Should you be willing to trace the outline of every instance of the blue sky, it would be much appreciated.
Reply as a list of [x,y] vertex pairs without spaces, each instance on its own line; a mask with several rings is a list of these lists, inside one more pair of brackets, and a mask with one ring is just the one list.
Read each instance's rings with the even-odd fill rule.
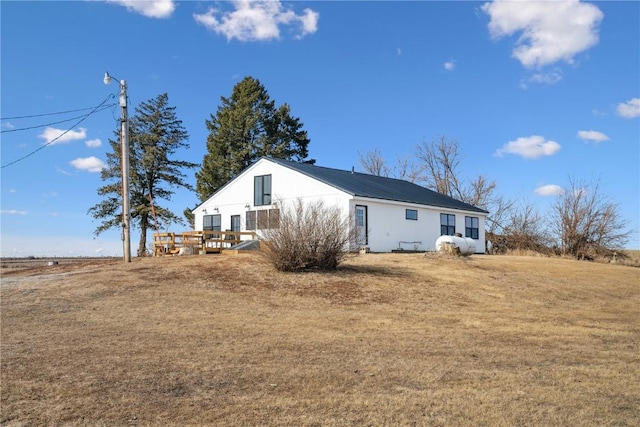
[[[200,163],[206,151],[206,119],[217,110],[221,96],[230,96],[234,85],[247,75],[259,79],[277,105],[289,103],[293,115],[300,118],[310,138],[310,155],[320,166],[360,170],[359,154],[378,149],[392,165],[397,157],[412,158],[416,144],[445,135],[458,140],[463,157],[461,168],[470,179],[481,173],[497,182],[497,191],[505,197],[534,203],[541,213],[547,212],[559,188],[567,186],[570,178],[591,181],[599,179],[601,192],[620,205],[619,211],[634,232],[628,247],[640,249],[640,2],[363,2],[254,2],[150,1],[1,2],[1,216],[0,247],[2,256],[122,256],[119,230],[93,236],[97,224],[86,211],[100,200],[96,191],[102,184],[99,171],[118,123],[119,109],[116,105],[94,113],[54,142],[50,142],[91,110],[27,118],[22,117],[94,107],[119,90],[117,84],[103,85],[104,71],[128,83],[130,109],[165,92],[190,136],[190,149],[177,153],[181,159]],[[198,203],[196,194],[179,188],[170,202],[161,202],[178,213]],[[138,232],[132,231],[132,247],[137,248]],[[195,185],[194,170],[188,178]]]

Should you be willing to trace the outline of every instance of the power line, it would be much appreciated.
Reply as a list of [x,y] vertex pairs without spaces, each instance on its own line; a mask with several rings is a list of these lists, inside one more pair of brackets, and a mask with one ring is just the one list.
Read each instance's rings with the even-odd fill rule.
[[88,114],[84,115],[81,119],[68,129],[58,136],[37,149],[18,159],[6,164],[1,166],[2,169],[15,164],[29,157],[39,151],[52,144],[66,134],[72,130],[81,123],[96,112],[110,99],[114,98],[114,94],[110,94],[98,105],[91,110]]
[[[44,127],[67,122],[84,117],[86,116],[82,115],[59,121],[45,124],[37,125],[26,127],[12,129],[4,130],[0,131],[0,133],[5,133],[21,131],[27,130]],[[102,107],[100,109],[95,111],[96,113],[105,109],[112,107],[116,105],[116,103],[112,103],[114,104],[109,104]]]
[[45,116],[65,114],[75,112],[91,110],[95,108],[96,107],[86,107],[88,108],[83,108],[79,109],[64,111],[59,112],[47,113],[33,115],[29,115],[9,117],[4,117],[0,118],[0,120],[13,120],[29,118],[41,117]]

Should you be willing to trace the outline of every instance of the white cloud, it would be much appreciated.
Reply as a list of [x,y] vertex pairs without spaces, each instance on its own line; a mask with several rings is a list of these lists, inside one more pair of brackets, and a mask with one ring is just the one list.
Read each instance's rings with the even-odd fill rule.
[[108,3],[118,4],[124,6],[129,10],[150,18],[167,18],[171,16],[175,9],[175,4],[173,0],[104,0]]
[[86,139],[86,129],[80,127],[78,131],[70,130],[62,130],[54,128],[48,127],[43,130],[43,132],[37,137],[44,139],[46,144],[50,144],[54,145],[63,143],[67,143],[74,140]]
[[70,161],[71,165],[80,170],[84,170],[88,172],[94,173],[101,172],[102,169],[106,167],[106,164],[101,160],[93,156],[85,158],[80,158]]
[[455,63],[452,59],[451,61],[448,61],[443,64],[444,69],[448,71],[453,71],[455,68]]
[[315,33],[318,28],[319,13],[312,10],[312,9],[308,8],[304,9],[304,15],[296,18],[301,22],[302,26],[301,33],[295,37],[300,38],[306,35]]
[[528,89],[530,84],[544,84],[551,85],[555,84],[559,82],[563,79],[562,70],[556,69],[552,71],[546,72],[535,73],[526,79],[522,80],[520,84],[520,88],[525,90]]
[[235,0],[231,2],[236,10],[229,12],[221,12],[214,8],[210,8],[205,14],[193,14],[195,20],[210,30],[223,35],[229,40],[235,38],[240,41],[254,41],[276,39],[280,38],[280,26],[297,26],[298,32],[294,37],[299,38],[316,32],[319,17],[319,13],[307,8],[302,15],[297,15],[294,11],[284,8],[278,0]]
[[535,193],[542,196],[554,196],[563,194],[564,190],[559,186],[554,184],[549,184],[551,185],[545,185],[538,187],[534,190]]
[[617,107],[617,111],[620,116],[627,118],[634,118],[640,116],[640,98],[635,98],[623,103],[619,103]]
[[64,175],[71,176],[72,174],[63,169],[62,169],[58,167],[56,167],[56,172],[57,172]]
[[7,191],[12,194],[17,192],[16,191],[16,190],[12,188]]
[[577,137],[587,142],[591,141],[597,143],[609,140],[608,136],[601,132],[591,130],[587,131],[580,131],[577,133]]
[[535,73],[527,80],[532,83],[545,84],[555,84],[561,81],[563,77],[560,70],[557,69],[552,71],[544,73]]
[[501,158],[504,154],[513,154],[518,155],[524,158],[538,158],[544,156],[551,156],[560,150],[561,146],[556,141],[547,140],[542,136],[534,135],[527,137],[521,137],[514,141],[509,142],[495,152],[494,155]]
[[101,140],[97,138],[95,139],[93,139],[85,141],[85,145],[88,147],[93,148],[100,147],[102,144]]
[[402,54],[402,49],[400,48],[396,48],[396,52],[398,56],[401,56]]
[[0,214],[5,215],[18,215],[23,216],[27,215],[27,212],[25,211],[13,210],[0,210]]
[[9,129],[13,129],[16,127],[13,124],[7,121],[3,123],[2,124],[2,128]]
[[497,0],[483,4],[482,9],[491,19],[488,26],[492,37],[496,39],[521,33],[511,56],[516,58],[526,67],[535,67],[547,65],[562,60],[572,63],[575,55],[597,44],[599,40],[598,33],[598,26],[604,15],[595,5],[582,3],[578,0],[548,1],[526,1]]

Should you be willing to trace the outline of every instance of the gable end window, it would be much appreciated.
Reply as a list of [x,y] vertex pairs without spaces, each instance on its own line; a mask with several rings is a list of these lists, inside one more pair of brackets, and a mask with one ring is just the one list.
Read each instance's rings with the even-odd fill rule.
[[446,214],[442,213],[440,214],[441,224],[441,235],[451,235],[451,236],[455,235],[455,215],[451,214]]
[[406,211],[405,218],[408,220],[417,220],[418,218],[418,211],[413,209],[406,209]]
[[479,217],[471,217],[465,216],[465,236],[474,239],[479,239]]
[[254,176],[254,206],[262,206],[271,204],[271,175],[264,175],[260,176]]

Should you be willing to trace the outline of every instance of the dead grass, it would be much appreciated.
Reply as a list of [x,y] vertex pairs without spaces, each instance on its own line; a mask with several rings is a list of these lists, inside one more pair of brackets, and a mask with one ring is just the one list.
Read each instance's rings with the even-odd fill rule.
[[299,426],[388,425],[453,425],[496,426],[527,425],[634,426],[640,424],[639,295],[640,269],[543,257],[490,256],[452,257],[417,254],[368,254],[350,259],[332,273],[277,273],[255,255],[142,258],[127,265],[117,260],[2,272],[1,313],[1,425],[6,426],[49,425],[91,426],[134,425],[295,425]]

